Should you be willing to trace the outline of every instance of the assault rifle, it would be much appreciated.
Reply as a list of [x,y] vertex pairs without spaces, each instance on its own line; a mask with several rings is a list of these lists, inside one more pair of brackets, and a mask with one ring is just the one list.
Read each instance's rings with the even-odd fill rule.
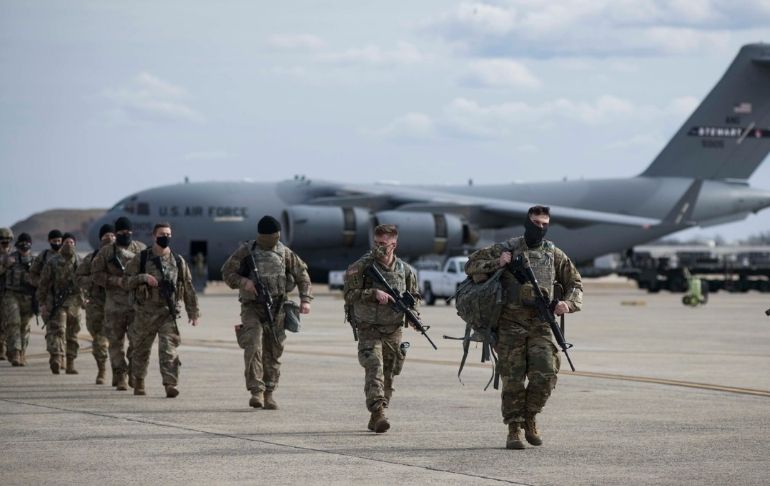
[[[74,293],[72,284],[68,286],[60,291],[55,293],[52,307],[50,309],[47,321],[49,321],[54,318],[56,313],[63,305],[67,299]],[[44,321],[43,329],[47,325]]]
[[257,292],[257,303],[261,305],[265,313],[266,319],[275,340],[278,341],[275,329],[275,313],[276,303],[271,296],[267,287],[261,277],[257,263],[252,252],[249,252],[249,260],[250,264],[248,270],[248,275],[244,276],[252,281]]
[[535,307],[541,320],[548,322],[555,339],[562,351],[565,355],[572,370],[576,370],[571,360],[567,350],[574,346],[566,342],[564,336],[556,319],[553,310],[557,301],[549,303],[543,294],[527,259],[520,253],[510,264],[513,273],[517,280],[521,284],[530,283],[533,287],[535,295]]
[[434,350],[438,349],[427,333],[428,327],[424,326],[419,318],[413,309],[416,303],[414,296],[406,290],[402,295],[390,285],[373,263],[367,267],[366,272],[373,279],[385,287],[387,293],[393,298],[394,302],[391,307],[397,312],[403,313],[410,324],[428,340]]
[[[179,315],[177,311],[175,295],[176,295],[176,284],[169,278],[167,273],[163,266],[160,256],[155,256],[152,260],[161,273],[161,279],[158,283],[158,289],[160,297],[163,299],[174,322],[176,334],[179,334],[177,322]],[[183,270],[179,267],[177,271],[181,272]]]

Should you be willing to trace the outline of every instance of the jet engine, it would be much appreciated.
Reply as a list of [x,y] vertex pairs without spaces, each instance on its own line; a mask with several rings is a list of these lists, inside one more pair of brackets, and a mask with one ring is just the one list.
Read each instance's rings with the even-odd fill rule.
[[287,207],[282,213],[282,240],[291,247],[310,249],[320,249],[332,247],[344,247],[365,246],[369,245],[370,219],[369,209],[349,207],[301,205]]
[[421,212],[397,211],[383,211],[375,214],[372,225],[387,224],[398,225],[399,231],[397,254],[401,256],[415,257],[427,254],[444,254],[453,248],[458,248],[465,244],[473,243],[473,234],[466,223],[459,217],[452,214]]

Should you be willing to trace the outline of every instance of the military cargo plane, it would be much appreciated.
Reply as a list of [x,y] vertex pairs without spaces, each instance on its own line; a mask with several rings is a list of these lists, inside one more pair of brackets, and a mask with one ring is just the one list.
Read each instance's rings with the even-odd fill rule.
[[586,263],[599,256],[624,250],[694,226],[704,227],[739,220],[770,205],[770,191],[749,187],[747,180],[770,151],[770,44],[744,45],[722,78],[643,173],[630,178],[488,185],[436,186],[413,186],[393,184],[352,184],[296,178],[282,182],[213,182],[187,183],[154,188],[125,197],[93,225],[89,240],[96,246],[99,225],[127,215],[135,224],[135,237],[149,242],[154,222],[169,221],[174,227],[174,248],[188,258],[205,257],[208,279],[218,279],[220,266],[239,243],[255,237],[257,221],[267,213],[282,220],[282,239],[307,261],[316,279],[324,278],[327,271],[344,268],[368,248],[371,225],[391,222],[400,226],[399,255],[412,257],[429,254],[446,254],[519,234],[528,206],[545,204],[552,208],[552,225],[548,235],[578,263]]

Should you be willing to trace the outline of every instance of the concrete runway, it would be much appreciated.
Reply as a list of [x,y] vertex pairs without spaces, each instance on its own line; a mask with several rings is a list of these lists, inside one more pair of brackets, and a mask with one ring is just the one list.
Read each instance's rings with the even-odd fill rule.
[[232,333],[240,312],[235,295],[221,288],[210,288],[201,299],[203,318],[198,329],[182,324],[180,397],[165,399],[155,356],[151,359],[146,398],[92,384],[97,368],[87,350],[77,361],[80,375],[51,375],[41,333],[32,335],[30,366],[13,369],[7,361],[0,362],[0,462],[3,484],[153,484],[170,481],[197,484],[347,484],[486,484],[503,483],[537,485],[586,484],[770,484],[770,320],[763,313],[770,304],[764,294],[713,294],[709,305],[694,309],[683,307],[680,294],[645,294],[624,283],[592,281],[587,284],[584,312],[567,317],[567,340],[575,344],[571,354],[578,373],[562,372],[556,389],[539,421],[545,445],[515,452],[504,449],[507,428],[501,423],[498,391],[482,391],[491,369],[478,363],[480,352],[472,349],[461,386],[456,375],[461,352],[459,342],[440,339],[443,334],[461,335],[464,327],[451,306],[424,307],[422,314],[440,351],[433,351],[421,335],[405,329],[405,336],[412,344],[389,411],[392,429],[380,436],[366,431],[368,415],[364,405],[363,376],[349,326],[343,323],[341,294],[320,291],[299,335],[289,335],[277,397],[280,411],[251,410],[243,381],[242,355]]

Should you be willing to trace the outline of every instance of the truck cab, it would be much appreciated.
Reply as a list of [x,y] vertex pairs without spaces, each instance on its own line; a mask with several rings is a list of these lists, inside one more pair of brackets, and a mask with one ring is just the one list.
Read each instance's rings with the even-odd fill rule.
[[435,270],[423,269],[418,271],[418,279],[421,296],[423,301],[428,305],[434,305],[437,298],[443,298],[449,304],[457,289],[457,287],[466,277],[464,267],[468,260],[468,256],[456,256],[447,259],[440,270]]

